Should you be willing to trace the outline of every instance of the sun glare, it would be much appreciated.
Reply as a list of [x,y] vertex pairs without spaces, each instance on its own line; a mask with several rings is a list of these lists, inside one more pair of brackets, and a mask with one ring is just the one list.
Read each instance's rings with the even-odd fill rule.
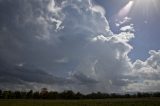
[[154,6],[157,6],[158,0],[131,0],[135,2],[135,6],[136,5],[143,7],[145,6],[146,8],[146,6],[150,8]]
[[118,16],[121,17],[126,17],[130,12],[132,15],[131,11],[133,11],[135,13],[140,12],[143,16],[148,17],[150,16],[157,11],[158,13],[158,6],[160,5],[160,1],[158,0],[132,0],[128,1],[128,3],[119,11]]
[[119,11],[118,16],[120,17],[124,17],[128,15],[128,14],[131,10],[133,6],[134,2],[133,0],[131,1],[130,1]]
[[134,0],[135,4],[134,8],[135,6],[134,10],[135,8],[135,11],[138,11],[142,13],[145,17],[149,17],[154,13],[157,11],[158,13],[159,0]]

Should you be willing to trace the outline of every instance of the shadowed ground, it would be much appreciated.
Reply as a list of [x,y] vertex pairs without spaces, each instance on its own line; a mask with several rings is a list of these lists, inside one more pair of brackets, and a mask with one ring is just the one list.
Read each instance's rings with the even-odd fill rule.
[[97,100],[0,100],[0,106],[160,106],[160,99],[158,98],[150,98],[146,99],[113,99]]

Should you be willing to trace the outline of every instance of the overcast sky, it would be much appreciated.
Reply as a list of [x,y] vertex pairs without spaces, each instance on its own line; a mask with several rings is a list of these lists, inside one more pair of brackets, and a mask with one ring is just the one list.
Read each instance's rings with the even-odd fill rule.
[[[133,92],[140,91],[144,92],[149,91],[160,91],[160,41],[160,35],[159,24],[160,15],[158,11],[160,10],[159,6],[160,4],[159,0],[140,0],[142,1],[135,0],[129,1],[131,0],[0,0],[0,89],[9,90],[29,90],[27,89],[39,90],[44,87],[48,88],[50,90],[62,91],[67,90],[79,91],[85,93],[101,91],[102,92]],[[141,7],[145,4],[144,8]]]

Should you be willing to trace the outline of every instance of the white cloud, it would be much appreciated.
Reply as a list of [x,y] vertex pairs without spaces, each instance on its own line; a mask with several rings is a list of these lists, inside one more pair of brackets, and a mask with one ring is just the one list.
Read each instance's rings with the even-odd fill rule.
[[101,6],[95,5],[96,6],[92,6],[90,7],[93,12],[101,13],[101,15],[105,15],[105,11]]
[[16,65],[19,67],[23,67],[24,65],[24,63],[20,63]]
[[125,17],[121,20],[118,20],[117,18],[116,23],[117,28],[118,27],[127,23],[131,23],[130,22],[132,19],[129,17]]
[[53,13],[56,14],[60,11],[61,11],[61,8],[57,6],[56,5],[55,0],[50,0],[49,4],[48,5],[48,10]]
[[60,30],[64,28],[64,26],[61,26],[62,22],[62,21],[56,19],[51,17],[51,19],[50,17],[51,22],[56,23],[56,30]]
[[149,51],[150,57],[145,60],[146,61],[136,60],[133,64],[133,71],[129,74],[133,77],[134,77],[135,82],[134,83],[130,83],[127,87],[129,87],[127,88],[133,91],[141,91],[145,92],[150,91],[158,91],[160,86],[160,76],[159,78],[160,72],[160,51],[156,51],[153,50]]
[[58,63],[67,63],[69,60],[68,59],[64,57],[64,58],[59,59],[54,62]]
[[133,33],[129,32],[122,32],[117,35],[115,36],[119,38],[119,40],[126,42],[128,42],[133,38],[135,37]]
[[133,25],[134,24],[129,24],[131,25],[124,26],[120,28],[120,31],[127,32],[134,32],[135,31]]
[[141,82],[137,82],[128,84],[128,85],[125,89],[126,91],[133,92],[158,92],[160,87],[160,80],[142,80]]

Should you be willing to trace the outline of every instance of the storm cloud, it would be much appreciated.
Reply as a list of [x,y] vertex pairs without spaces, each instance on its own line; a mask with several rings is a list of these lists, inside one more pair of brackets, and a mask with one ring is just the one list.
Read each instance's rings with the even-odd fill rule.
[[[105,16],[105,10],[91,0],[13,0],[1,0],[0,3],[0,62],[0,81],[1,83],[0,88],[5,89],[38,89],[44,86],[52,90],[61,90],[70,89],[75,91],[88,92],[102,91],[103,92],[121,92],[134,89],[135,85],[146,88],[145,84],[147,72],[143,71],[144,69],[149,68],[149,71],[153,71],[157,72],[159,69],[159,60],[155,60],[159,57],[159,52],[154,51],[150,51],[151,56],[145,62],[138,60],[133,64],[128,56],[133,48],[128,42],[135,36],[132,32],[126,32],[126,28],[120,34],[114,34],[110,29],[109,24]],[[153,79],[155,73],[150,75],[148,83],[154,84],[160,79],[157,75],[157,79]],[[142,82],[136,81],[137,77],[139,77]]]

